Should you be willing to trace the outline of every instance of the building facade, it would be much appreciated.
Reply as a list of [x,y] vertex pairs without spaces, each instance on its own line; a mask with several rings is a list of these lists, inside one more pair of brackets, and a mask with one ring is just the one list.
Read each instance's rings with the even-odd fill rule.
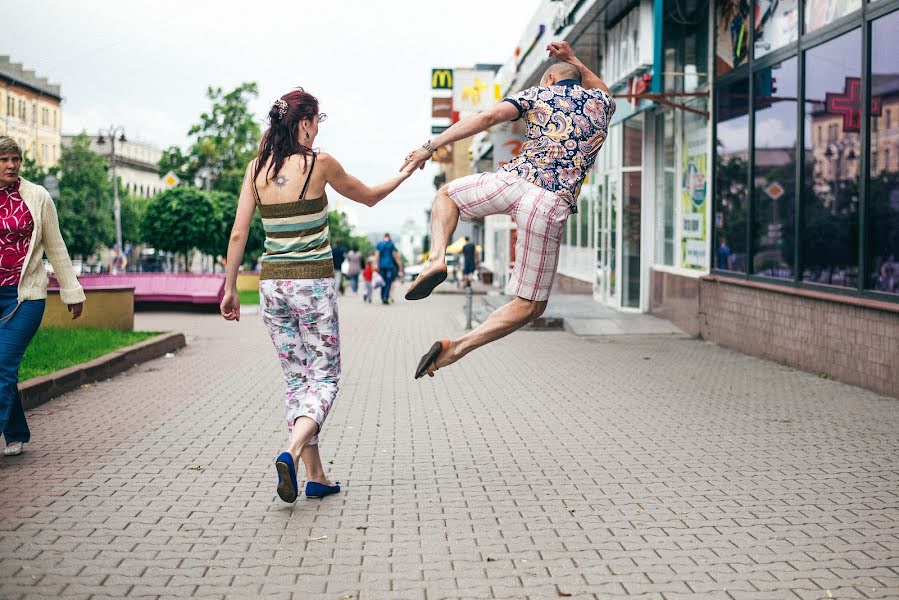
[[59,159],[61,148],[61,89],[59,85],[49,83],[47,79],[39,76],[32,70],[25,69],[21,64],[12,62],[9,56],[0,56],[0,124],[0,134],[9,136],[16,140],[27,157],[34,160],[40,165],[46,167],[54,165]]
[[714,341],[899,396],[899,106],[899,2],[883,0],[756,1],[752,3],[717,2],[714,18],[715,46],[714,262],[711,276],[703,280],[703,334]]
[[[536,84],[549,63],[544,49],[551,40],[568,40],[579,57],[609,85],[618,104],[606,142],[582,188],[576,213],[569,219],[561,253],[558,279],[561,290],[591,292],[597,301],[622,311],[652,312],[670,319],[687,332],[733,348],[899,397],[899,59],[899,0],[642,0],[634,1],[549,0],[542,2],[517,47],[495,78],[504,96]],[[485,264],[500,272],[514,262],[514,228],[504,216],[485,220]],[[480,171],[498,167],[497,152],[521,133],[506,125],[474,140],[472,162]]]
[[[151,197],[169,188],[158,173],[158,162],[162,155],[162,151],[149,143],[130,140],[126,141],[116,141],[116,171],[126,192],[141,197]],[[98,137],[93,137],[91,143],[91,150],[110,161],[112,148],[108,138],[101,144]],[[76,135],[63,135],[62,140],[63,146],[68,147]]]

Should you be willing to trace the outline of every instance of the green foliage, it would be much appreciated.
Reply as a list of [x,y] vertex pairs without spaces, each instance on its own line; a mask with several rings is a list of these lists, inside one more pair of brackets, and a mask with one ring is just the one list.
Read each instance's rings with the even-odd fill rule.
[[107,173],[106,159],[90,150],[90,138],[83,133],[74,139],[69,147],[63,148],[59,164],[54,170],[59,179],[60,198],[57,203],[61,232],[69,250],[74,255],[89,256],[101,245],[112,245],[115,233],[112,206],[112,186]]
[[28,346],[20,368],[20,380],[25,380],[54,372],[67,367],[86,362],[118,349],[140,342],[157,335],[158,333],[134,331],[122,331],[90,328],[62,329],[39,329]]
[[49,174],[49,170],[38,164],[36,160],[30,157],[28,152],[25,152],[22,160],[22,164],[20,172],[20,176],[29,181],[37,184],[42,185],[44,178]]
[[141,229],[144,241],[158,250],[168,251],[180,254],[186,258],[191,250],[196,249],[205,254],[216,255],[223,253],[227,238],[222,238],[222,214],[220,208],[209,194],[195,188],[179,187],[161,193],[152,199],[147,206],[142,220]]
[[122,238],[124,242],[130,242],[134,244],[140,243],[144,242],[141,231],[141,224],[147,207],[150,203],[151,199],[128,193],[120,182],[120,194],[121,216]]
[[[218,254],[224,255],[233,224],[237,209],[238,197],[232,194],[221,192],[211,192],[210,196],[221,214],[221,221],[220,240],[223,245]],[[243,265],[254,265],[258,257],[262,255],[264,249],[265,233],[258,211],[253,214],[245,251]]]
[[224,93],[221,87],[208,87],[207,97],[212,103],[211,111],[200,114],[200,122],[191,127],[188,133],[195,140],[185,154],[179,147],[171,147],[165,150],[159,164],[160,176],[172,171],[184,182],[194,182],[198,176],[210,177],[210,189],[238,195],[246,166],[256,153],[261,133],[259,125],[247,106],[249,101],[259,95],[256,82],[245,82],[230,92]]
[[364,257],[371,253],[374,249],[373,245],[365,235],[353,235],[347,218],[345,214],[336,210],[331,210],[328,214],[328,221],[331,246],[343,245],[346,248],[357,247]]

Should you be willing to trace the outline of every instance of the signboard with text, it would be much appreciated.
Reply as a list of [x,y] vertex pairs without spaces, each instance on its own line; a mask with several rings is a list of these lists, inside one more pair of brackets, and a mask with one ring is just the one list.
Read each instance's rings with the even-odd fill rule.
[[453,69],[443,68],[432,69],[431,90],[452,90],[454,87],[454,74]]
[[452,119],[452,114],[453,106],[451,97],[432,97],[432,118],[441,118]]
[[454,74],[453,101],[453,109],[463,117],[489,108],[496,103],[493,81],[494,75],[493,71],[479,71],[472,69],[455,69]]

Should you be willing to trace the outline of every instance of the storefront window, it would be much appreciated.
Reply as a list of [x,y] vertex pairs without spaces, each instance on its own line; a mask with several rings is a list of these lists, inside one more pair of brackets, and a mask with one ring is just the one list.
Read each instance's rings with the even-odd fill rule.
[[717,94],[716,127],[717,132],[715,217],[716,243],[713,266],[718,269],[746,273],[746,241],[747,231],[749,124],[748,111],[749,107],[748,78],[728,85],[720,86]]
[[875,21],[872,26],[871,83],[870,158],[869,162],[870,182],[868,197],[869,209],[868,262],[870,272],[865,286],[878,291],[899,294],[899,65],[896,60],[899,55],[899,10]]
[[755,57],[759,58],[769,53],[785,46],[797,40],[799,31],[799,15],[798,0],[756,0],[755,19]]
[[658,114],[656,118],[656,190],[655,263],[663,265],[674,266],[675,233],[675,194],[676,162],[674,120],[674,111],[670,109]]
[[862,0],[805,0],[805,32],[811,32],[827,25],[861,8]]
[[642,164],[643,142],[643,119],[635,117],[627,120],[623,123],[625,140],[624,140],[623,167],[640,167]]
[[[857,287],[858,281],[859,132],[862,119],[861,94],[861,32],[857,29],[805,52],[805,162],[803,187],[804,228],[803,241],[803,281],[837,286]],[[826,139],[813,133],[828,130]]]
[[797,129],[798,59],[792,58],[779,64],[756,72],[754,86],[755,133],[753,190],[754,214],[753,233],[754,249],[752,269],[753,274],[792,280],[794,272],[796,154]]
[[[684,112],[682,125],[681,180],[680,229],[681,265],[686,268],[709,269],[707,233],[708,149],[707,130],[707,119],[694,113]],[[705,98],[692,100],[687,103],[699,111],[708,110]]]
[[592,245],[591,232],[591,219],[593,211],[592,207],[591,197],[581,197],[578,202],[579,228],[579,247],[589,247]]
[[749,39],[750,35],[749,26],[749,9],[751,2],[744,0],[720,0],[716,3],[717,7],[716,22],[716,64],[715,71],[717,75],[723,75],[746,63],[748,59]]

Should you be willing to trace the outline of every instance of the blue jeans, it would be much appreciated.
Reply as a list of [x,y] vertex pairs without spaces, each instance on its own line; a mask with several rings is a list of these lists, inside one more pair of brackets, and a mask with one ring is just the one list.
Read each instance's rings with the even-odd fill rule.
[[18,387],[19,368],[26,349],[41,323],[45,306],[45,300],[28,300],[17,306],[17,286],[0,286],[0,321],[15,311],[9,319],[0,323],[0,428],[3,432],[7,443],[30,441],[30,434]]
[[389,300],[390,289],[394,280],[395,280],[397,273],[397,269],[390,267],[380,267],[379,271],[385,283],[381,290],[381,296],[382,302],[387,303]]

